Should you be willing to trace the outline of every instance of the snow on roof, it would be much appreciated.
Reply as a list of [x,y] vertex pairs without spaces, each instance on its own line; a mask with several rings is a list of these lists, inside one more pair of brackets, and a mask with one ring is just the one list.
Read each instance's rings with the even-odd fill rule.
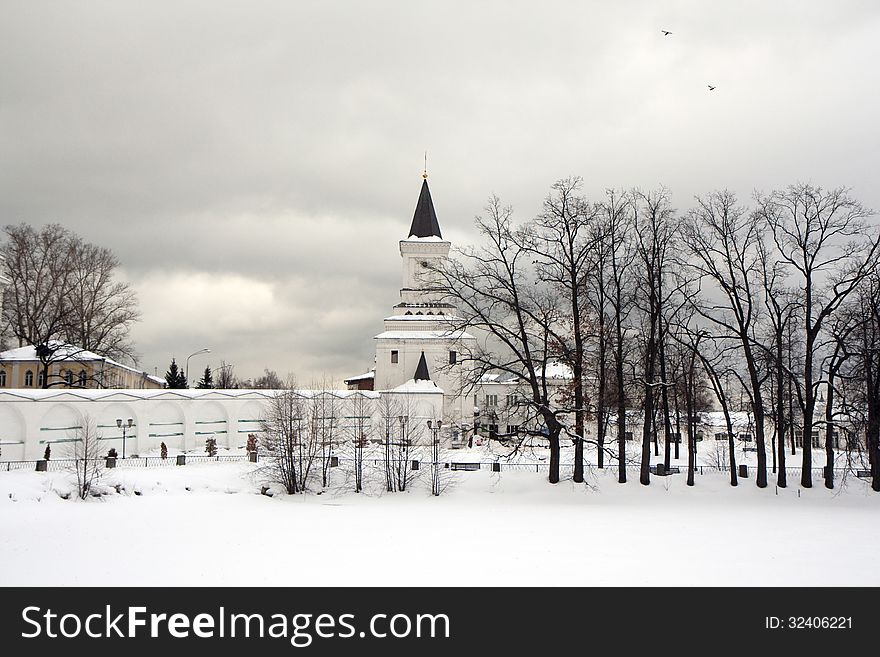
[[[70,345],[52,341],[49,344],[50,348],[55,349],[55,359],[61,358],[65,360],[69,359],[81,362],[96,360],[105,360],[105,358],[93,352]],[[29,345],[0,352],[0,360],[5,361],[30,361],[39,360],[35,345]]]
[[[152,381],[161,384],[165,383],[164,378],[152,375],[133,367],[76,346],[55,341],[49,341],[48,346],[55,351],[52,358],[53,362],[68,361],[82,363],[98,361],[144,376]],[[30,345],[0,352],[0,362],[40,361],[35,345]]]
[[[568,365],[556,362],[546,364],[546,378],[557,380],[568,380],[572,378],[572,372]],[[510,373],[485,373],[480,380],[483,383],[508,383],[518,378]],[[539,377],[541,373],[539,369],[536,373]]]
[[345,383],[355,382],[360,381],[374,379],[375,377],[375,369],[370,371],[356,376],[350,377],[344,380]]
[[552,362],[547,364],[545,371],[546,378],[555,379],[573,379],[573,374],[571,369],[568,365],[558,362]]
[[[703,412],[699,413],[701,423],[705,425],[724,427],[726,423],[723,411],[712,411],[710,412]],[[744,411],[731,411],[730,414],[732,427],[747,427],[752,423],[751,414]]]
[[421,237],[411,236],[407,238],[399,241],[404,242],[435,242],[437,243],[448,242],[448,240],[445,240],[441,237],[435,236],[431,236]]
[[462,330],[455,330],[451,331],[445,330],[435,330],[433,331],[386,331],[375,336],[374,339],[387,339],[404,340],[408,339],[419,340],[446,339],[450,340],[469,339],[474,339],[473,336]]
[[446,315],[439,313],[435,313],[430,315],[420,314],[413,314],[395,315],[383,318],[386,321],[447,321],[455,317],[452,315]]
[[437,393],[442,394],[443,390],[436,385],[432,380],[420,380],[410,379],[410,380],[392,389],[390,392],[423,393]]

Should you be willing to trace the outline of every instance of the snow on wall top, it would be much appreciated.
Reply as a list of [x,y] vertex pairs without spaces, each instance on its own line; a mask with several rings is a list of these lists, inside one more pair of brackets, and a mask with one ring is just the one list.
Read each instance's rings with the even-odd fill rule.
[[[151,399],[176,399],[199,400],[224,399],[263,399],[270,398],[283,391],[256,389],[77,389],[57,388],[55,389],[9,389],[0,391],[0,402],[9,401],[108,401]],[[354,390],[330,390],[326,391],[306,390],[296,390],[296,394],[309,398],[324,394],[331,395],[338,398],[346,398],[359,395],[374,399],[379,397],[378,393],[372,391]]]

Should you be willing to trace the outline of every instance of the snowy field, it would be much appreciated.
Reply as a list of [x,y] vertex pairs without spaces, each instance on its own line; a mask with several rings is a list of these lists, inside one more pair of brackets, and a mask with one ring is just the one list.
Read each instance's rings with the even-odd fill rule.
[[649,487],[639,486],[635,474],[628,485],[619,485],[614,474],[591,473],[589,487],[566,482],[551,487],[543,474],[523,471],[454,472],[442,497],[431,497],[422,481],[405,493],[354,494],[345,483],[321,495],[262,495],[250,463],[238,462],[110,470],[103,483],[119,486],[119,491],[84,502],[59,497],[72,488],[65,472],[0,471],[0,585],[146,585],[319,585],[685,585],[880,585],[880,570],[874,566],[880,535],[880,497],[862,481],[850,477],[841,491],[826,491],[821,485],[798,492],[798,488],[757,490],[751,477],[732,489],[725,474],[698,474],[695,488],[686,488],[684,474],[654,479]]

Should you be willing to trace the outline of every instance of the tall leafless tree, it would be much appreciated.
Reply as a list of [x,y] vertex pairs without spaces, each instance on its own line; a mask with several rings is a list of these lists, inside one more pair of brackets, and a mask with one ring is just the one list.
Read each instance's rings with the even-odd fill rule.
[[541,283],[535,271],[531,246],[534,242],[529,231],[513,226],[512,209],[493,196],[485,209],[485,215],[476,218],[477,229],[484,243],[480,246],[461,250],[440,268],[439,275],[450,299],[458,308],[462,317],[455,322],[455,330],[472,330],[483,338],[475,351],[467,356],[473,366],[471,385],[476,387],[484,375],[493,372],[507,375],[517,389],[518,405],[522,412],[537,421],[522,423],[518,437],[535,436],[545,438],[550,448],[549,481],[558,484],[560,464],[560,436],[564,427],[561,411],[555,404],[547,370],[557,357],[558,345],[565,342],[560,320],[560,303],[558,292]]
[[30,345],[37,347],[45,387],[62,384],[61,375],[52,373],[52,366],[64,359],[76,360],[74,350],[89,350],[114,359],[135,361],[135,353],[129,337],[130,328],[140,317],[135,294],[128,284],[114,278],[119,262],[109,250],[87,243],[60,225],[50,224],[38,230],[27,224],[5,226],[6,240],[2,247],[5,273],[10,282],[3,303],[3,331],[21,346]]
[[812,440],[816,395],[820,382],[816,370],[816,359],[821,333],[826,322],[876,267],[880,234],[875,226],[868,226],[865,219],[872,214],[844,188],[827,190],[806,183],[798,183],[783,190],[759,197],[759,217],[770,225],[779,257],[791,270],[799,287],[802,319],[803,365],[801,376],[803,396],[803,441],[801,485],[806,488],[812,487]]
[[760,265],[758,255],[761,236],[759,215],[748,212],[739,205],[734,194],[725,190],[712,193],[705,197],[697,197],[697,206],[690,211],[683,232],[688,264],[709,287],[701,297],[703,302],[695,305],[697,312],[723,335],[739,343],[746,369],[749,393],[755,425],[757,456],[756,484],[760,487],[767,487],[767,475],[765,433],[765,409],[761,384],[763,380],[755,347],[755,330],[761,307]]
[[[659,368],[662,352],[660,343],[664,338],[664,314],[668,300],[668,288],[671,260],[671,251],[677,232],[667,190],[662,189],[646,193],[638,193],[635,211],[634,232],[638,274],[636,278],[638,304],[642,310],[644,339],[642,368],[636,378],[640,381],[643,389],[643,427],[640,469],[640,483],[647,486],[650,482],[650,452],[652,437],[656,446],[655,415],[657,411],[655,407],[657,391],[670,384],[660,376]],[[667,398],[664,426],[669,428],[668,402]]]
[[[600,243],[600,236],[593,229],[599,211],[581,195],[582,181],[579,177],[561,179],[552,185],[550,194],[545,198],[542,210],[535,220],[526,243],[534,259],[539,280],[559,291],[560,303],[565,306],[559,320],[562,325],[557,331],[562,338],[555,347],[561,361],[570,366],[572,375],[571,388],[573,400],[575,456],[573,480],[583,483],[585,422],[588,410],[585,386],[587,327],[586,311],[590,296],[588,273],[596,245]],[[601,328],[599,332],[600,349],[605,343]],[[601,415],[597,414],[598,423],[602,423]],[[604,317],[603,313],[599,320],[601,327]]]
[[85,413],[79,426],[73,430],[70,440],[67,444],[68,448],[66,469],[75,477],[77,488],[77,496],[84,500],[93,492],[93,488],[99,481],[103,475],[105,462],[96,421],[89,415]]

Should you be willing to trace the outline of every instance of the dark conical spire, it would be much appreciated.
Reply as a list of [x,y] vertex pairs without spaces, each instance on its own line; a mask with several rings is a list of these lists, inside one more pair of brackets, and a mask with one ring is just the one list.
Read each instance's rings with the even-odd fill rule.
[[409,237],[427,237],[434,236],[442,238],[442,236],[436,214],[434,208],[426,177],[424,177],[421,190],[409,233]]
[[422,351],[419,362],[416,369],[413,379],[416,381],[422,380],[425,381],[430,381],[430,377],[426,360],[424,352]]

